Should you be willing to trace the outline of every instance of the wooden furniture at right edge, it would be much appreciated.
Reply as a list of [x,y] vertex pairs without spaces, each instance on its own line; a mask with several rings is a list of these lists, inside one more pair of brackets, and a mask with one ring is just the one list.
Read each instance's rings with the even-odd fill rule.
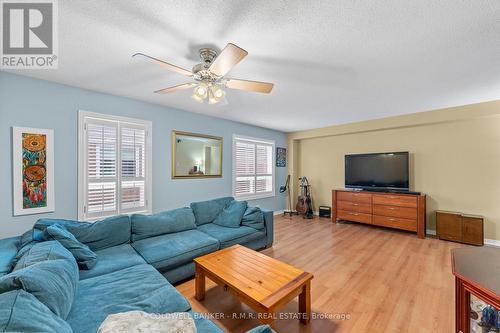
[[332,222],[335,223],[339,220],[345,220],[416,232],[419,238],[425,238],[426,228],[426,196],[422,194],[406,194],[365,191],[357,191],[345,189],[340,189],[336,190],[332,190]]
[[[452,272],[455,278],[456,325],[455,333],[490,332],[489,327],[498,327],[499,322],[492,323],[492,326],[485,323],[479,323],[485,318],[482,318],[482,311],[487,304],[494,307],[496,311],[500,311],[500,249],[495,247],[469,247],[453,249],[451,254],[452,258]],[[482,302],[483,306],[478,307]]]

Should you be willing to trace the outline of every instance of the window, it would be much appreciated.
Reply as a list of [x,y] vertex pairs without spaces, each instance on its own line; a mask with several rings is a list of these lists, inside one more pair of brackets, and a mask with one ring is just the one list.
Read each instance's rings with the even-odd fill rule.
[[248,199],[253,199],[274,196],[274,141],[265,140],[238,136],[233,136],[233,195],[235,198]]
[[111,116],[80,111],[79,116],[79,197],[78,218],[84,220],[92,220],[117,214],[126,213],[151,212],[151,122],[142,120]]

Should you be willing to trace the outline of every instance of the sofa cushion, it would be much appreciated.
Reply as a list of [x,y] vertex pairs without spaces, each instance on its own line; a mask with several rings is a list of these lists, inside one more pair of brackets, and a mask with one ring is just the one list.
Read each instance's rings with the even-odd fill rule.
[[63,226],[76,237],[77,240],[89,246],[90,249],[94,251],[106,248],[127,243],[130,243],[131,231],[131,225],[129,215],[118,215],[91,223],[87,222],[81,222],[72,220],[52,219],[39,219],[35,224],[33,228],[44,231],[49,225],[58,224]]
[[199,230],[209,235],[218,240],[221,244],[221,248],[228,247],[237,244],[244,244],[263,237],[265,238],[265,233],[246,226],[241,226],[238,228],[232,228],[220,226],[213,223],[208,223],[210,224],[205,224],[198,227],[198,231]]
[[[13,272],[0,278],[0,293],[18,289],[22,289],[32,294],[55,314],[64,319],[66,318],[72,306],[78,282],[78,270],[76,262],[71,253],[55,241],[35,244],[21,259],[16,266]],[[47,243],[51,243],[52,246],[46,247]]]
[[196,229],[195,218],[192,209],[188,207],[184,207],[151,215],[135,214],[131,215],[132,237],[132,241],[135,241],[159,235],[178,232],[187,230]]
[[76,260],[78,265],[80,269],[88,270],[95,266],[97,259],[97,255],[86,245],[79,242],[75,237],[75,236],[68,231],[62,226],[58,225],[52,225],[47,227],[43,234],[44,240],[56,240],[62,245],[69,251],[70,251]]
[[10,237],[12,238],[0,239],[0,277],[4,275],[9,273],[12,269],[14,264],[14,260],[18,252],[18,248],[20,244],[21,237]]
[[70,333],[73,331],[68,323],[54,314],[34,296],[23,290],[15,290],[0,294],[0,332],[47,332]]
[[189,311],[190,306],[186,299],[155,269],[150,265],[144,264],[131,267],[118,271],[80,281],[76,300],[67,320],[75,333],[82,332],[96,332],[99,326],[109,314],[136,310],[140,310],[149,313],[164,313]]
[[199,202],[193,202],[190,206],[192,209],[196,219],[196,224],[200,225],[213,222],[220,213],[230,202],[234,200],[234,197],[223,197],[221,198]]
[[215,224],[226,227],[230,227],[237,228],[241,225],[241,221],[247,207],[247,201],[238,201],[234,200],[228,204],[220,213],[213,222]]
[[176,233],[163,235],[145,239],[132,243],[135,250],[150,264],[160,270],[165,270],[189,262],[193,259],[201,255],[218,250],[219,246],[219,242],[215,239],[204,233],[197,230],[189,230]]
[[89,270],[80,270],[80,280],[106,274],[137,265],[145,264],[146,262],[132,247],[129,243],[120,245],[98,251],[96,251],[97,257],[98,259],[95,267]]
[[247,207],[247,208],[242,218],[241,225],[251,227],[257,230],[265,230],[264,216],[260,208],[258,207]]

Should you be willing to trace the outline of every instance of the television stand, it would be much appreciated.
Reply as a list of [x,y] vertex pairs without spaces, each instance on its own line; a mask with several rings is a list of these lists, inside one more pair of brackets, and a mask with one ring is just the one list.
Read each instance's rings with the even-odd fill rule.
[[336,189],[332,191],[332,222],[335,223],[339,220],[343,220],[392,228],[414,232],[416,232],[419,238],[425,238],[426,222],[426,195],[418,192],[393,193],[389,192],[346,189]]

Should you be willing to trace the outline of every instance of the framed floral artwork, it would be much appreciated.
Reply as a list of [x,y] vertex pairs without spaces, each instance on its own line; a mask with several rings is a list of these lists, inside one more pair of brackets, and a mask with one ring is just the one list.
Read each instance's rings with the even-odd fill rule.
[[24,128],[20,127],[13,127],[12,131],[13,187],[13,216],[43,213],[48,212],[53,212],[55,208],[54,191],[54,145],[53,130],[47,129]]

